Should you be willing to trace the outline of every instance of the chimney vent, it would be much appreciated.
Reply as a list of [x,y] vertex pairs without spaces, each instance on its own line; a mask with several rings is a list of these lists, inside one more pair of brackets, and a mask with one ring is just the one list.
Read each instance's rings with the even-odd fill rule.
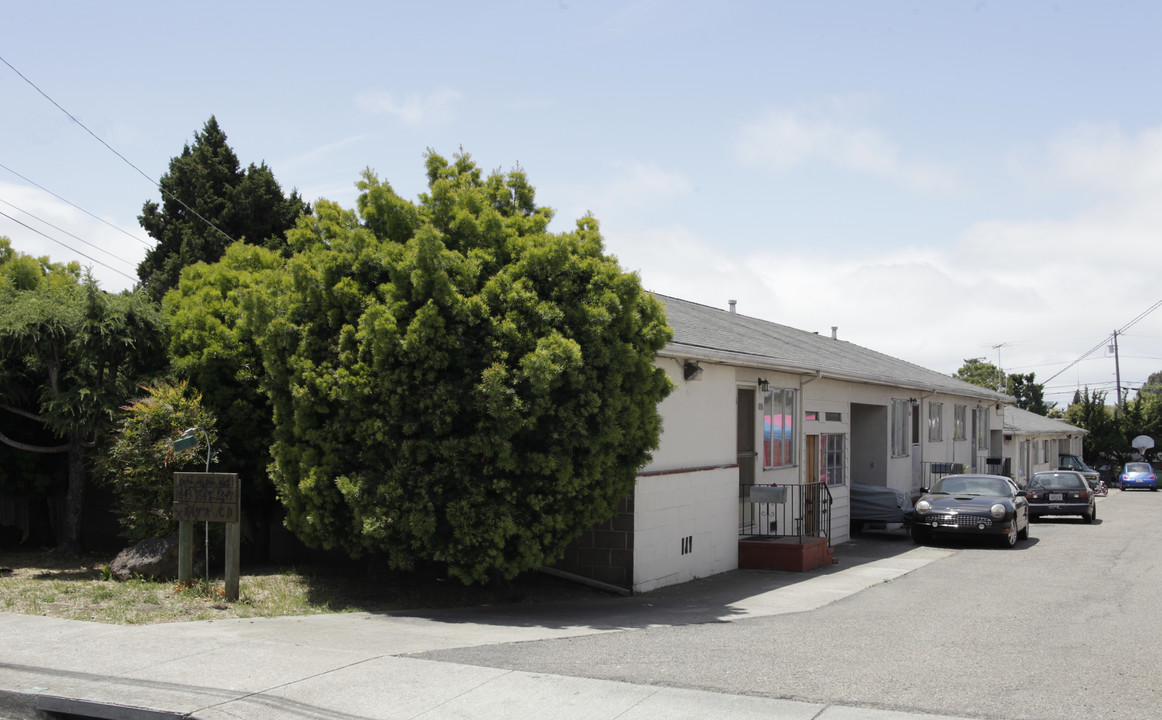
[[831,337],[833,340],[837,339],[837,334],[838,326],[831,326]]
[[736,313],[736,308],[737,300],[733,299],[729,299],[729,313]]

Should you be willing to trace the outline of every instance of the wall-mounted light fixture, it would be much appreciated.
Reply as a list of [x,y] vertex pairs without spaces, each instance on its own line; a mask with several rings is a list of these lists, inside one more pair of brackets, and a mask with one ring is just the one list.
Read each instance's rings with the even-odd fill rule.
[[696,362],[687,361],[684,365],[683,370],[683,378],[687,381],[691,381],[700,380],[703,370]]
[[762,378],[758,378],[757,383],[759,390],[764,393],[768,391],[770,386],[768,380]]
[[918,407],[920,403],[918,399],[913,397],[909,399],[909,403],[914,407]]

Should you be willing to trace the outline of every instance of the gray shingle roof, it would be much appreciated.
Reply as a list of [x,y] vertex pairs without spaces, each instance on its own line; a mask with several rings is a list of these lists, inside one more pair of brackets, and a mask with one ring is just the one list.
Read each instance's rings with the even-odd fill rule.
[[734,364],[794,372],[822,372],[824,376],[922,390],[937,391],[984,399],[989,402],[1013,402],[1011,397],[842,340],[655,293],[655,297],[665,305],[668,321],[674,331],[674,337],[663,353],[689,359],[717,360]]
[[1046,417],[1012,406],[1006,406],[1004,410],[1004,431],[1007,433],[1027,435],[1046,434],[1084,434],[1089,431],[1070,424],[1061,420]]

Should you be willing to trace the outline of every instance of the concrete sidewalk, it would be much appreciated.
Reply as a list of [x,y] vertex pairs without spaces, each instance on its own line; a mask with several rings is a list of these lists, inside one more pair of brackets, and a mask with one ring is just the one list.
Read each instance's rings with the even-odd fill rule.
[[133,626],[119,626],[0,613],[0,719],[53,718],[52,711],[87,717],[139,719],[186,717],[214,720],[229,718],[316,718],[320,720],[578,718],[633,720],[649,718],[762,718],[766,720],[900,720],[931,716],[503,670],[409,658],[409,654],[451,648],[521,642],[683,624],[733,621],[752,617],[808,611],[909,572],[949,554],[950,550],[863,539],[836,547],[837,566],[810,573],[736,571],[634,597],[551,605],[516,605],[441,611],[328,615]]

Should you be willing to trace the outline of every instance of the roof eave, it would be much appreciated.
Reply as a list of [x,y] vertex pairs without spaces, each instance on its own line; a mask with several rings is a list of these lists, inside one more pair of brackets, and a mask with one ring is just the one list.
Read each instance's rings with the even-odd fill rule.
[[766,370],[814,376],[846,381],[900,388],[925,392],[967,396],[1000,403],[1013,403],[1017,400],[1011,396],[975,386],[976,390],[963,392],[871,373],[859,373],[790,362],[784,359],[761,355],[724,350],[676,342],[667,344],[659,354],[685,359],[756,368]]

